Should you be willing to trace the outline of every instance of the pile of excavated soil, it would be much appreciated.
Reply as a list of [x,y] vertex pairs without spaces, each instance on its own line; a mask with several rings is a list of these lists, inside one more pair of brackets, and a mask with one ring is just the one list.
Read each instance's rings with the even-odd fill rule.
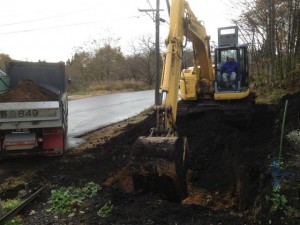
[[0,95],[0,102],[13,102],[42,101],[53,101],[58,100],[58,96],[54,93],[47,89],[38,85],[31,80],[21,80],[16,86],[11,89],[6,93],[2,95]]

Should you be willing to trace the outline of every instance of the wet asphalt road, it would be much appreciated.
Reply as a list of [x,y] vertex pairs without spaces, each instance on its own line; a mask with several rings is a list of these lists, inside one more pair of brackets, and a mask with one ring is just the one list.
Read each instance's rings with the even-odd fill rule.
[[108,95],[97,96],[81,99],[69,101],[68,134],[69,139],[75,138],[85,134],[92,131],[123,120],[131,117],[154,105],[154,90],[150,90],[148,91],[144,91],[125,93],[112,94]]

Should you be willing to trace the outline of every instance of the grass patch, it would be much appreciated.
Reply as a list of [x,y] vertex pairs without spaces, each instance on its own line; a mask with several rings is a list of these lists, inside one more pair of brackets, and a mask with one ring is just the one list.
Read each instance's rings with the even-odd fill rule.
[[69,93],[73,95],[98,95],[115,93],[124,92],[137,91],[153,89],[153,87],[145,84],[145,83],[138,81],[130,80],[126,80],[128,81],[120,81],[100,82],[92,83],[87,85],[83,85],[73,84],[74,86],[69,89]]
[[22,218],[19,216],[16,217],[7,221],[2,224],[4,225],[22,225],[23,223],[22,222]]
[[21,205],[22,201],[22,200],[18,198],[16,199],[9,199],[2,202],[3,213],[5,214],[9,212],[14,209],[20,205]]
[[70,212],[75,208],[81,205],[83,201],[87,198],[90,198],[96,196],[97,192],[102,189],[100,185],[93,183],[95,182],[90,182],[83,187],[81,188],[71,186],[69,187],[62,187],[56,190],[51,190],[51,195],[48,202],[50,206],[49,212],[53,212],[56,214],[65,214]]
[[284,95],[295,93],[300,91],[300,81],[296,79],[287,79],[285,80],[275,80],[271,82],[265,82],[267,81],[261,82],[256,82],[254,86],[253,84],[251,88],[256,94],[256,102],[265,104],[272,103],[278,103]]
[[274,89],[272,90],[264,88],[258,88],[255,90],[256,94],[256,102],[259,103],[266,103],[264,104],[273,103],[278,103],[281,99],[281,98],[287,94],[288,94],[288,91],[283,89],[277,88],[279,89]]
[[[14,199],[10,199],[3,201],[2,202],[2,203],[3,215],[8,213],[22,204],[22,200],[18,198]],[[18,216],[12,219],[8,220],[3,223],[3,225],[21,225],[22,223],[22,219]],[[1,218],[1,214],[0,216]]]

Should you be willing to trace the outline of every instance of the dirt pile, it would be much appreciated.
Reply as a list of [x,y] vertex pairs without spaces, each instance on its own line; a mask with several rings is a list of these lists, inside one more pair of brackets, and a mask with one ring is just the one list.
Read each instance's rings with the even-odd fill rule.
[[58,100],[58,96],[54,93],[47,89],[38,85],[31,80],[21,80],[15,87],[11,89],[6,93],[2,95],[0,95],[0,102],[13,102],[42,101],[53,101]]

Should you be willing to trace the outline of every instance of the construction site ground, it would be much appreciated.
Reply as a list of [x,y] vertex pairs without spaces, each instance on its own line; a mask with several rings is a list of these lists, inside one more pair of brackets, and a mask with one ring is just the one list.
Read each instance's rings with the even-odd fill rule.
[[[129,170],[127,166],[130,159],[130,152],[137,137],[149,134],[149,129],[155,125],[155,116],[151,109],[135,117],[102,129],[84,136],[85,143],[73,149],[69,149],[63,157],[25,158],[4,159],[0,160],[0,197],[2,201],[18,197],[25,189],[34,190],[40,187],[45,187],[40,196],[19,214],[23,224],[112,224],[117,225],[128,224],[213,225],[276,224],[300,224],[300,182],[300,169],[299,158],[300,150],[292,147],[284,137],[282,156],[282,166],[278,178],[281,186],[280,197],[284,196],[288,200],[280,208],[276,209],[273,190],[274,178],[274,169],[272,165],[278,158],[281,125],[285,100],[289,100],[288,108],[285,126],[285,134],[300,127],[300,93],[285,97],[278,105],[261,104],[256,106],[250,125],[233,123],[224,121],[220,112],[214,111],[182,118],[178,120],[179,133],[188,137],[190,147],[188,165],[188,197],[179,203],[162,199],[158,193],[150,193],[134,190]],[[48,201],[52,190],[70,186],[81,187],[92,181],[99,184],[102,188],[95,197],[86,199],[74,208],[72,212],[64,215],[54,213],[48,210],[50,207]],[[96,214],[107,201],[113,205],[110,216],[102,217]]]

